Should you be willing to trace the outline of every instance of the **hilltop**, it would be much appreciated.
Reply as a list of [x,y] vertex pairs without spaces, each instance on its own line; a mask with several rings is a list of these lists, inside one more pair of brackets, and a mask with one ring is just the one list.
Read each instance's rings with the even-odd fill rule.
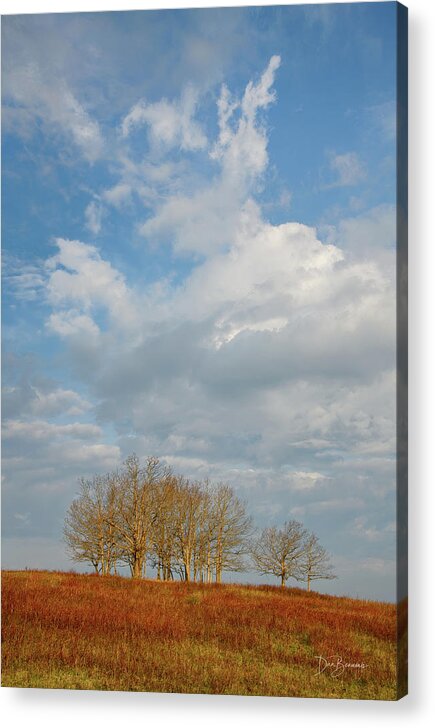
[[101,576],[39,571],[3,571],[2,576],[3,686],[193,693],[354,698],[395,700],[396,696],[396,605],[327,595],[295,588],[134,580],[116,576]]

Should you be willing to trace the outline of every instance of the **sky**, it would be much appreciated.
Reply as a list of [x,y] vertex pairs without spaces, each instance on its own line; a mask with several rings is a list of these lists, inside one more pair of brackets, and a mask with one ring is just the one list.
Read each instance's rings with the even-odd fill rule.
[[[185,476],[230,482],[260,529],[295,519],[314,532],[331,555],[338,580],[317,583],[320,591],[384,600],[395,600],[396,393],[396,197],[395,193],[396,3],[381,3],[10,16],[2,18],[2,243],[3,247],[2,496],[2,567],[77,568],[67,557],[61,540],[64,514],[78,490],[78,478],[114,470],[129,454],[156,455]],[[267,579],[249,571],[226,579],[252,582]]]

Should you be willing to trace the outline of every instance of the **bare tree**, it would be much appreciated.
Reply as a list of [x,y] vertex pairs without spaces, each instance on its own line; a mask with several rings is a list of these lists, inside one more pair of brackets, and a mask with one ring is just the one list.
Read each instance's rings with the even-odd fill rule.
[[150,549],[149,553],[152,566],[157,570],[157,580],[169,580],[173,578],[174,560],[174,540],[175,536],[174,527],[176,516],[177,490],[177,478],[170,473],[166,473],[159,481],[155,489],[154,510],[152,521]]
[[117,561],[121,558],[121,547],[118,534],[111,524],[111,519],[115,510],[114,476],[110,475],[96,476],[91,480],[80,479],[80,494],[72,503],[68,510],[64,525],[64,540],[71,558],[77,562],[89,562],[93,565],[96,572],[104,575],[110,573],[112,569],[116,572]]
[[80,493],[68,509],[64,527],[64,539],[73,561],[91,563],[98,574],[116,573],[118,563],[129,564],[133,578],[145,577],[147,558],[157,571],[157,579],[173,579],[175,574],[185,581],[198,580],[209,583],[214,576],[217,583],[221,583],[223,571],[240,571],[245,569],[245,557],[250,551],[256,571],[278,577],[284,587],[289,578],[306,581],[309,590],[314,579],[335,579],[328,555],[314,534],[308,534],[298,521],[289,521],[280,529],[273,527],[264,529],[252,542],[252,522],[243,503],[227,483],[193,482],[175,474],[155,457],[149,457],[143,467],[134,453],[126,459],[120,471],[80,482]]
[[201,489],[199,483],[191,483],[184,478],[180,477],[178,479],[176,515],[174,525],[174,532],[175,536],[174,543],[176,551],[176,557],[180,566],[180,573],[183,580],[187,581],[191,581],[192,568],[196,542],[197,528],[202,497]]
[[246,506],[240,499],[236,497],[232,489],[228,484],[220,483],[215,488],[213,494],[213,503],[211,511],[211,517],[214,522],[215,531],[214,538],[214,561],[215,579],[217,583],[221,583],[223,571],[240,571],[244,569],[244,555],[249,552],[248,540],[252,532],[252,520],[246,513]]
[[137,455],[131,455],[125,460],[124,467],[118,476],[118,480],[116,492],[116,511],[110,523],[119,535],[124,555],[124,559],[129,565],[133,578],[139,578],[146,575],[146,564],[147,552],[150,548],[151,530],[155,507],[155,488],[164,471],[157,458],[148,458],[145,467],[141,468]]
[[201,500],[197,515],[196,534],[194,554],[193,558],[194,580],[199,580],[202,582],[210,583],[212,579],[216,537],[216,528],[213,516],[213,490],[208,480],[205,480],[201,485]]
[[281,584],[283,588],[290,577],[297,579],[299,575],[300,564],[304,549],[304,540],[306,533],[301,523],[293,520],[285,523],[281,530],[275,527],[265,528],[259,537],[252,543],[251,554],[255,569],[262,574],[275,576],[281,580]]
[[299,572],[298,579],[307,581],[307,590],[310,591],[312,580],[326,579],[328,580],[337,578],[332,570],[333,568],[330,562],[330,556],[320,544],[315,534],[311,533],[306,538],[301,559],[299,563]]

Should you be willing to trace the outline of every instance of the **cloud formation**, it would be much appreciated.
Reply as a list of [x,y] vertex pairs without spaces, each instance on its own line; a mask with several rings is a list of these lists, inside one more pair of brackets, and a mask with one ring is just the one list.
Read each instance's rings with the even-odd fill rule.
[[[154,453],[188,476],[228,480],[246,500],[260,526],[298,517],[326,538],[326,545],[342,558],[343,574],[350,568],[343,556],[350,535],[356,539],[354,557],[368,573],[390,574],[389,560],[380,560],[374,547],[385,546],[387,555],[394,550],[394,535],[384,526],[391,521],[395,495],[395,208],[381,203],[318,228],[288,217],[288,209],[273,217],[262,193],[273,168],[270,162],[271,129],[266,116],[279,99],[275,90],[282,58],[271,54],[264,70],[235,93],[225,82],[217,92],[213,116],[203,121],[210,98],[200,85],[184,84],[182,94],[139,95],[117,116],[108,171],[93,188],[84,190],[78,215],[89,235],[98,237],[98,247],[85,235],[57,233],[50,242],[52,252],[26,269],[11,267],[8,282],[17,303],[33,302],[40,305],[41,331],[63,367],[64,380],[37,378],[31,364],[12,364],[5,386],[4,463],[8,508],[13,515],[7,536],[11,541],[24,530],[35,541],[58,531],[77,477],[114,468],[133,449],[141,456]],[[87,162],[103,161],[107,151],[100,125],[68,86],[55,79],[51,89],[35,75],[31,89],[22,63],[10,97],[34,118],[72,140]],[[364,182],[366,170],[356,151],[331,156],[332,188],[342,190]],[[130,223],[129,237],[123,237],[113,225],[118,215]],[[131,264],[121,270],[120,255],[129,250]]]
[[53,83],[47,83],[47,76],[35,63],[30,63],[20,66],[15,66],[6,76],[7,81],[3,93],[10,104],[6,106],[6,125],[12,127],[18,122],[25,123],[29,134],[32,126],[36,127],[38,121],[42,122],[49,129],[63,135],[67,140],[71,140],[82,153],[86,161],[93,163],[102,155],[104,146],[103,136],[99,125],[79,101],[64,81],[53,78]]
[[170,238],[177,252],[192,252],[204,255],[232,244],[235,230],[243,213],[243,204],[247,203],[268,163],[266,130],[258,120],[258,113],[269,106],[275,100],[275,94],[271,89],[275,74],[280,64],[280,57],[274,55],[257,83],[249,82],[241,99],[232,98],[226,86],[222,86],[217,106],[218,110],[219,135],[210,153],[210,158],[217,163],[218,169],[211,182],[205,185],[201,182],[199,189],[189,196],[182,193],[171,196],[158,207],[155,215],[148,219],[140,228],[140,233],[150,240]]
[[148,103],[143,100],[136,103],[122,121],[121,132],[123,137],[127,137],[135,129],[145,124],[147,125],[151,145],[163,147],[169,149],[177,147],[184,151],[194,151],[205,148],[207,140],[199,124],[195,121],[194,116],[196,111],[198,94],[192,85],[188,85],[184,90],[179,101],[169,102],[166,98],[154,103]]

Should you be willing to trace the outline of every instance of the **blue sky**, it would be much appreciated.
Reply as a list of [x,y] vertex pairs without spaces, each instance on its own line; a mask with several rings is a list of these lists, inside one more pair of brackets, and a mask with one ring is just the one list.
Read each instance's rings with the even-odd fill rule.
[[60,539],[64,514],[77,489],[77,478],[113,469],[133,450],[140,456],[157,454],[187,476],[229,481],[247,504],[259,527],[295,518],[316,532],[333,557],[339,579],[320,585],[326,591],[383,599],[395,599],[395,2],[333,5],[19,16],[5,17],[2,24],[3,155],[3,567],[68,568]]

